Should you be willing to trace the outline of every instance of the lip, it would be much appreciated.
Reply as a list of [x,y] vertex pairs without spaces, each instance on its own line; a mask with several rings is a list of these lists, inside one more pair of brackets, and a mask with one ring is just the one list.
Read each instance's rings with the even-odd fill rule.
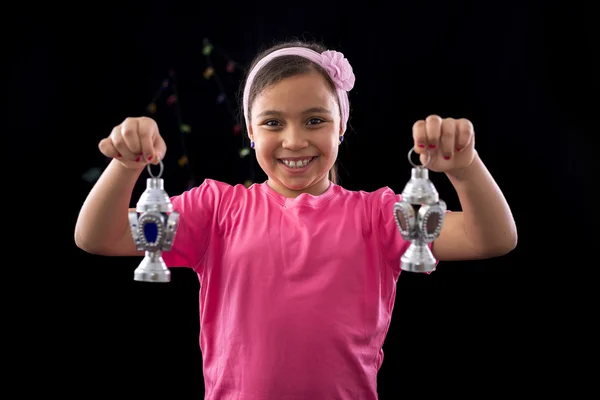
[[318,156],[312,155],[311,156],[293,157],[282,157],[278,158],[278,160],[287,159],[285,160],[294,161],[303,160],[309,158],[314,158]]
[[[291,174],[300,174],[306,172],[311,166],[315,159],[319,158],[314,156],[313,160],[308,163],[305,167],[301,168],[291,168],[286,165],[279,159],[278,160],[278,164],[286,171]],[[308,157],[301,157],[287,158],[287,157],[284,159],[296,161],[297,160],[305,159]]]

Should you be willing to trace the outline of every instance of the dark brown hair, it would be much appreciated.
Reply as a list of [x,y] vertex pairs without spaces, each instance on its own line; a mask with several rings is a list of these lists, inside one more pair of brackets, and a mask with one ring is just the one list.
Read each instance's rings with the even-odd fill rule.
[[[322,67],[303,57],[292,55],[287,55],[275,58],[271,61],[260,70],[255,77],[251,88],[248,103],[248,114],[249,114],[253,103],[259,93],[266,88],[286,78],[307,73],[314,70],[322,74],[328,83],[333,93],[335,93],[335,86],[328,74]],[[252,62],[248,70],[248,74],[260,60],[272,52],[281,49],[291,47],[304,47],[315,51],[320,54],[328,49],[322,45],[314,42],[296,41],[288,41],[273,46],[259,53]],[[336,165],[335,163],[329,172],[329,179],[334,183],[338,184],[338,178]],[[240,104],[243,108],[243,94],[246,78],[243,83],[240,92]],[[243,111],[240,120],[244,122]],[[249,126],[245,127],[249,132]],[[250,115],[247,116],[250,122]]]

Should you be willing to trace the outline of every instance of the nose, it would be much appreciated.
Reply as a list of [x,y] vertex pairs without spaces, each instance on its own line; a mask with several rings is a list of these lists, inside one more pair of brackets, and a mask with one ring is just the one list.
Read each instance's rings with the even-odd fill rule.
[[283,138],[282,147],[290,150],[295,151],[300,150],[308,146],[308,142],[306,134],[303,129],[298,127],[290,126],[283,133]]

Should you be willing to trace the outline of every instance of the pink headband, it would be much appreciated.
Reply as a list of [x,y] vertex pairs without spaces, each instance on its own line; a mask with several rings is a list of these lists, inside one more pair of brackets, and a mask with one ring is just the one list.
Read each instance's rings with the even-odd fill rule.
[[349,115],[349,104],[347,92],[353,88],[355,81],[355,77],[351,66],[342,53],[334,51],[326,51],[320,54],[310,49],[302,47],[291,47],[274,51],[266,56],[258,62],[247,78],[243,96],[243,104],[245,120],[247,128],[249,130],[249,101],[250,89],[257,74],[264,66],[272,60],[277,57],[288,55],[294,55],[301,56],[310,60],[321,66],[326,70],[336,87],[338,99],[341,111],[341,117],[342,131],[345,132]]

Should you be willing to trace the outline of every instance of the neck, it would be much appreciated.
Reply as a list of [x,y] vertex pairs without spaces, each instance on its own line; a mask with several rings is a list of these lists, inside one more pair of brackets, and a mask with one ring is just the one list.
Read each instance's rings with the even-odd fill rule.
[[296,198],[301,194],[306,193],[310,194],[314,196],[318,196],[322,194],[328,190],[331,184],[331,183],[326,175],[324,178],[305,188],[300,190],[291,189],[285,186],[279,182],[274,180],[270,178],[267,181],[268,186],[280,194],[288,198]]

